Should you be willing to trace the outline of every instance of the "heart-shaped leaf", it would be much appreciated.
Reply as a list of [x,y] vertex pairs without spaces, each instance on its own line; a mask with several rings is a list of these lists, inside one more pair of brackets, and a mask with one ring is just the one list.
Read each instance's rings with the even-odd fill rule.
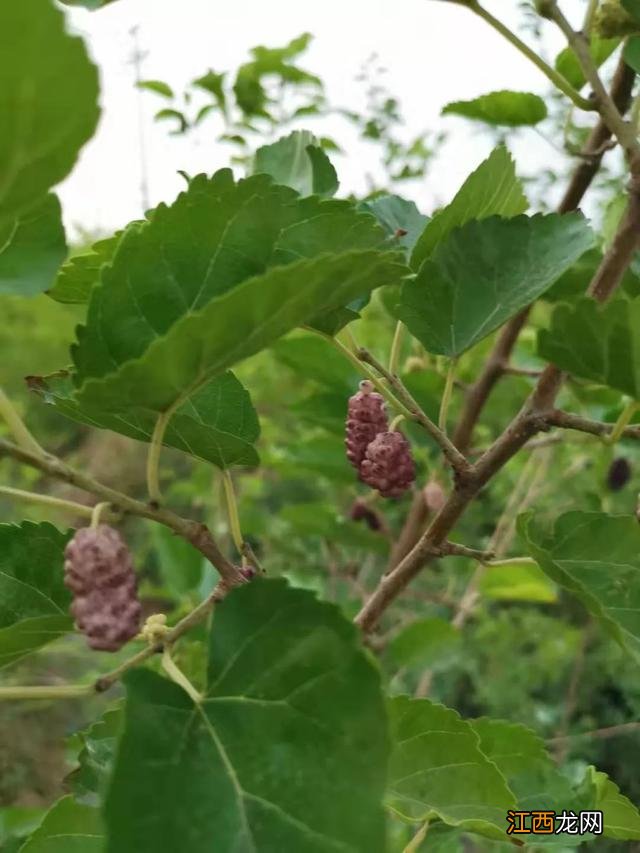
[[496,215],[507,218],[523,213],[529,207],[521,183],[515,174],[515,165],[508,150],[503,146],[498,146],[491,154],[466,180],[450,204],[440,209],[429,222],[417,242],[411,258],[411,266],[417,270],[420,266],[433,252],[437,245],[443,241],[452,230],[472,220],[479,220]]
[[180,850],[186,853],[239,850],[292,851],[299,853],[376,853],[385,849],[382,800],[388,751],[385,714],[378,673],[362,650],[354,627],[333,606],[317,601],[309,592],[293,589],[280,580],[259,580],[233,591],[216,610],[211,636],[208,684],[202,702],[196,705],[180,687],[146,670],[128,675],[125,726],[106,803],[109,853],[155,853],[159,850]]
[[447,239],[421,267],[417,276],[403,285],[396,313],[429,352],[455,358],[480,341],[547,290],[594,243],[594,236],[581,214],[558,215],[551,214],[505,219],[494,217],[467,224],[450,233]]

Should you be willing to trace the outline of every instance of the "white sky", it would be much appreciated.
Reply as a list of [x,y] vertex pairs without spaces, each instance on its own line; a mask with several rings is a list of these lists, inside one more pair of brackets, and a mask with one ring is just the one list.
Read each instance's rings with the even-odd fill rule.
[[[72,28],[83,34],[101,74],[103,115],[96,136],[84,149],[73,173],[59,188],[68,228],[106,233],[141,215],[138,98],[130,59],[134,49],[130,29],[138,24],[140,47],[146,54],[142,76],[166,80],[177,92],[210,67],[217,71],[233,69],[246,60],[249,48],[255,45],[280,46],[306,30],[314,34],[314,41],[300,64],[325,80],[329,100],[351,107],[361,105],[363,88],[353,80],[366,57],[375,52],[388,69],[387,88],[400,99],[409,137],[425,128],[447,128],[452,135],[444,156],[432,168],[425,182],[413,182],[407,192],[426,213],[449,196],[491,148],[491,139],[479,126],[459,118],[439,116],[443,104],[506,88],[544,93],[548,87],[543,76],[505,41],[464,8],[434,0],[327,0],[314,3],[294,0],[121,0],[99,11],[71,10],[68,15]],[[164,104],[157,96],[147,93],[142,95],[151,204],[171,200],[185,185],[177,170],[210,172],[227,164],[231,148],[215,142],[214,124],[205,124],[195,140],[167,136],[167,125],[153,123],[152,114]],[[350,160],[336,160],[342,191],[364,191],[364,172],[376,167],[367,150],[358,145]],[[528,173],[556,156],[534,131],[524,130],[512,146],[517,161],[521,157]],[[511,0],[488,0],[487,7],[512,25],[518,19],[517,4]],[[324,125],[312,128],[343,141],[349,138],[341,119],[327,119]],[[549,26],[544,51],[552,58],[563,45],[562,37]],[[564,10],[579,17],[586,0],[566,0]]]

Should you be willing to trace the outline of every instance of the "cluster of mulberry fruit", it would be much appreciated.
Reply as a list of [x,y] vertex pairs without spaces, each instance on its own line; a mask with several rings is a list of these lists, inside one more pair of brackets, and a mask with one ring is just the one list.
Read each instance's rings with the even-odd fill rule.
[[129,550],[117,531],[104,524],[94,528],[80,528],[66,547],[64,583],[73,593],[71,611],[77,626],[86,636],[90,647],[94,649],[115,652],[138,633],[140,628],[141,608],[137,593],[137,582]]
[[390,431],[383,398],[373,390],[373,384],[367,380],[360,382],[360,390],[349,399],[345,441],[347,457],[358,471],[361,480],[378,491],[383,497],[394,498],[401,496],[415,481],[415,467],[408,441],[401,433],[395,430]]

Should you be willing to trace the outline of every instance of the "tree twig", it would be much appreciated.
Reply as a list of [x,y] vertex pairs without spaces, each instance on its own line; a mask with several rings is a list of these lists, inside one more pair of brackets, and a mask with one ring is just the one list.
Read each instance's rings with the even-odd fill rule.
[[83,472],[73,468],[56,457],[48,454],[41,456],[26,450],[4,439],[0,439],[0,457],[9,456],[54,478],[75,486],[108,502],[115,512],[131,514],[151,520],[164,525],[189,542],[209,560],[229,586],[237,585],[244,582],[244,578],[235,566],[224,556],[206,525],[180,516],[168,509],[154,506],[135,499],[101,483]]

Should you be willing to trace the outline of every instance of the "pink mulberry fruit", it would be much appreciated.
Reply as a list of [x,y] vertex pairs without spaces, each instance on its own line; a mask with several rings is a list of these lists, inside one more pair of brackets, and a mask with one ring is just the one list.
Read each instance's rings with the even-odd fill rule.
[[360,475],[363,482],[378,490],[383,497],[395,498],[400,496],[411,486],[415,479],[415,468],[410,446],[406,438],[398,431],[380,432],[367,447],[365,456],[360,467]]
[[384,432],[388,427],[388,421],[383,396],[373,391],[374,385],[368,380],[363,380],[360,384],[360,390],[349,399],[345,441],[347,458],[358,471],[365,456],[367,447],[379,433]]
[[129,550],[117,531],[104,524],[95,528],[80,528],[65,549],[65,584],[74,594],[71,610],[77,626],[86,636],[90,647],[99,650],[116,652],[139,632],[141,607],[137,594],[137,582]]

